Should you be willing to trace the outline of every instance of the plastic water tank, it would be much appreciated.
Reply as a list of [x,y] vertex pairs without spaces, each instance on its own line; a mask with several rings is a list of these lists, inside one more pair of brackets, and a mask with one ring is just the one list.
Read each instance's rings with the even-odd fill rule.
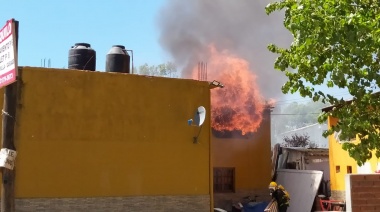
[[113,72],[126,73],[130,73],[130,57],[125,48],[125,46],[121,45],[113,45],[111,49],[109,51],[106,56],[106,72]]
[[96,67],[96,53],[94,49],[92,49],[90,44],[86,43],[76,43],[69,51],[68,64],[68,68],[71,69],[86,70],[95,71]]

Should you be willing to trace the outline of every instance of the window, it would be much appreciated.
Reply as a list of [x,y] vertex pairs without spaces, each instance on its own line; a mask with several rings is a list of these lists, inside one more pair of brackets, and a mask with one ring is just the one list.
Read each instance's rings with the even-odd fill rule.
[[336,166],[336,173],[340,173],[340,166]]
[[347,173],[352,173],[352,166],[347,166]]
[[228,167],[224,168],[218,167],[219,168],[214,168],[214,192],[221,193],[235,192],[235,168]]

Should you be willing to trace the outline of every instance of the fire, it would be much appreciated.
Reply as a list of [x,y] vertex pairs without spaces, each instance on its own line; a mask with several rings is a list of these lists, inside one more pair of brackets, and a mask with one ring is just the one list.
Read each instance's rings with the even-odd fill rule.
[[[219,131],[233,131],[237,130],[241,131],[243,135],[256,131],[260,125],[262,120],[262,115],[265,105],[262,97],[256,84],[256,77],[249,68],[249,62],[230,53],[227,50],[219,51],[211,44],[208,49],[209,51],[209,57],[207,61],[207,80],[216,80],[220,82],[224,85],[224,88],[216,88],[211,91],[211,121],[213,129]],[[197,79],[198,75],[198,69],[194,67],[192,74],[193,79]]]

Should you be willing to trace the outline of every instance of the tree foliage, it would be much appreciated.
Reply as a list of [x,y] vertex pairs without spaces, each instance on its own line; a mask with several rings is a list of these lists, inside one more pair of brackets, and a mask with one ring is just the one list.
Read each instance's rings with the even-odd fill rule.
[[284,137],[284,141],[281,146],[286,147],[305,147],[316,148],[319,146],[310,141],[310,137],[306,134],[301,135],[294,133],[296,134],[291,135],[291,137]]
[[142,65],[137,68],[137,73],[141,75],[157,76],[172,77],[178,77],[177,74],[177,69],[174,63],[170,62],[166,62],[168,63],[165,63],[157,65],[149,65],[146,63]]
[[[311,98],[315,101],[321,101],[336,106],[331,110],[324,113],[318,118],[320,122],[326,121],[329,115],[338,118],[339,123],[323,134],[325,137],[341,130],[340,139],[344,140],[357,135],[361,143],[346,143],[342,146],[349,154],[360,165],[372,157],[372,151],[376,152],[376,157],[380,157],[380,136],[379,132],[380,114],[380,99],[378,95],[372,95],[380,86],[380,1],[367,0],[282,0],[282,1],[269,4],[266,8],[267,14],[281,10],[285,10],[284,26],[293,34],[294,40],[289,48],[281,48],[273,44],[267,46],[270,51],[279,55],[275,62],[275,68],[285,73],[288,80],[281,90],[285,93],[292,93],[299,92],[301,96]],[[328,87],[346,88],[353,97],[353,101],[348,103],[341,99],[317,89],[314,85],[324,85]]]

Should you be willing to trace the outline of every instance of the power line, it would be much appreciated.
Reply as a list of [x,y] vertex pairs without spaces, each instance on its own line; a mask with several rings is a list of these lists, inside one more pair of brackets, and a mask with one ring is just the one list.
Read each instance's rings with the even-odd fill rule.
[[[283,100],[275,101],[275,102],[274,106],[277,107],[275,106],[280,106],[289,105],[295,103],[299,103],[297,104],[302,103],[313,102],[313,100],[309,98],[305,97],[306,98],[299,98],[295,99]],[[351,97],[351,96],[348,92],[347,94],[337,95],[331,95],[336,97],[338,98],[341,97]]]
[[[276,103],[291,102],[291,103],[301,101],[299,100],[304,101],[312,101],[312,99],[307,97],[302,97],[300,98],[290,99],[280,100],[276,101]],[[340,93],[331,94],[329,95],[336,96],[343,96],[350,95],[350,93],[348,92],[344,92]]]

